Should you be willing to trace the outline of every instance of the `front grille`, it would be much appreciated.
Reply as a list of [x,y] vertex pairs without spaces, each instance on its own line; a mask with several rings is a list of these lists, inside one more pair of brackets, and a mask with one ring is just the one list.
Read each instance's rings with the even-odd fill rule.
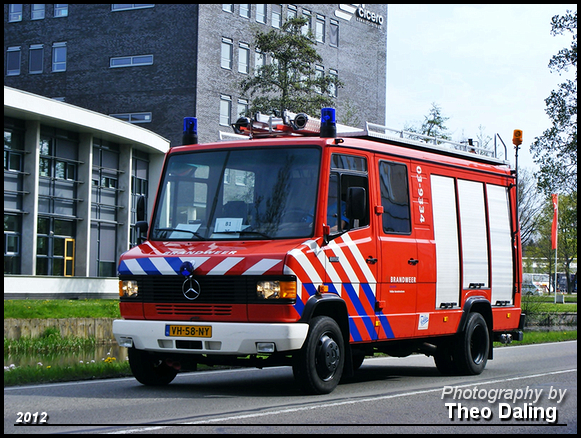
[[[251,295],[256,295],[256,279],[253,283],[244,278],[237,276],[202,276],[193,278],[200,284],[200,295],[195,301],[196,308],[201,304],[209,303],[216,304],[246,304]],[[182,289],[183,284],[186,278],[182,276],[151,275],[136,277],[139,287],[139,295],[143,302],[156,303],[163,303],[194,304],[192,301],[185,298]]]
[[[265,301],[256,297],[256,282],[263,280],[296,280],[295,276],[214,276],[210,275],[192,277],[200,284],[200,295],[194,300],[190,300],[185,297],[182,288],[186,278],[180,275],[145,275],[143,276],[121,276],[119,280],[137,280],[139,291],[137,298],[122,298],[122,301],[127,301],[149,303],[155,303],[159,313],[167,312],[173,314],[182,312],[191,316],[194,312],[200,312],[200,316],[212,315],[216,316],[229,314],[232,305],[238,304],[265,303]],[[293,302],[292,300],[277,300],[277,303],[286,304]]]
[[183,315],[191,317],[200,316],[198,317],[229,316],[232,312],[232,306],[228,305],[197,304],[156,304],[155,307],[158,315]]

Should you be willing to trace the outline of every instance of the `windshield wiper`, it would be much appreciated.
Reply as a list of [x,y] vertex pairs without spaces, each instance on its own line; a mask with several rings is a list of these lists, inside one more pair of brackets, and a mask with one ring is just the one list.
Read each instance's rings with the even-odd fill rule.
[[215,232],[215,234],[254,234],[268,239],[272,239],[272,237],[266,234],[259,231],[251,230],[234,231],[230,230],[231,231],[225,231]]
[[[169,232],[183,232],[190,233],[194,236],[199,238],[200,240],[205,238],[202,235],[195,231],[186,229],[174,228],[158,228],[153,231],[158,232],[162,231]],[[170,236],[165,236],[168,237]]]

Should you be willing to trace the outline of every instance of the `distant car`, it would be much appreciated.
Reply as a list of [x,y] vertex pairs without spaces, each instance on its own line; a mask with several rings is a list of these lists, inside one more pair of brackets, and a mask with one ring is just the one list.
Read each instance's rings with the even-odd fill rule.
[[523,295],[530,296],[542,296],[543,294],[543,289],[537,287],[533,284],[524,284],[522,288],[522,291]]

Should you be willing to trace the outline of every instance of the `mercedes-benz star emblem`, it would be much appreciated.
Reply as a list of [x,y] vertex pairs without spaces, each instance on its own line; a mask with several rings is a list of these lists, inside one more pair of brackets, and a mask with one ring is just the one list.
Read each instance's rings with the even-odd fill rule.
[[200,284],[191,276],[187,276],[189,277],[183,282],[182,289],[184,297],[189,300],[194,300],[198,298],[200,294],[201,290]]
[[189,261],[186,261],[181,264],[179,272],[183,275],[188,277],[186,279],[182,285],[182,291],[185,298],[189,300],[194,300],[198,298],[200,294],[201,290],[200,284],[193,278],[193,273],[195,268],[193,263]]

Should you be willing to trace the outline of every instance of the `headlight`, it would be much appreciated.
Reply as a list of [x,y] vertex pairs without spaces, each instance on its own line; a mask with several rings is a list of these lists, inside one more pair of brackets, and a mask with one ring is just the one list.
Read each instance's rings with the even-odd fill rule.
[[257,284],[257,294],[258,298],[267,299],[296,299],[296,281],[259,281]]
[[119,296],[122,297],[136,297],[138,294],[138,286],[137,281],[131,280],[122,280],[124,281],[119,281]]

